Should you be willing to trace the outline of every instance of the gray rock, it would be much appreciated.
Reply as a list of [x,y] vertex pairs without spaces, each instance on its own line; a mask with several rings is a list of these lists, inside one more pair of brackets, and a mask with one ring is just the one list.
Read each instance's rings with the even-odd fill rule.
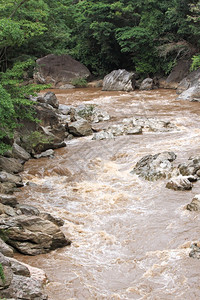
[[104,77],[103,81],[103,85],[102,90],[105,91],[112,91],[110,90],[117,91],[125,91],[130,92],[128,91],[133,91],[135,87],[135,83],[134,74],[133,72],[129,72],[123,69],[118,69],[120,70],[115,70],[110,73]]
[[181,81],[177,89],[177,93],[180,94],[177,99],[181,100],[185,100],[194,101],[200,102],[200,69],[197,70],[192,72],[185,78]]
[[191,203],[186,206],[186,209],[192,211],[200,211],[200,195],[194,195],[196,196],[192,199]]
[[72,106],[63,104],[59,104],[59,112],[64,115],[69,115],[72,109],[74,109],[74,110],[76,109]]
[[88,78],[91,74],[89,70],[82,64],[79,62],[75,60],[69,55],[60,55],[60,56],[52,54],[50,54],[46,56],[37,60],[36,62],[38,66],[38,70],[39,71],[34,74],[34,80],[38,83],[43,83],[47,84],[51,83],[54,87],[59,87],[66,84],[71,84],[71,81],[76,78]]
[[192,249],[189,254],[189,256],[193,258],[200,259],[200,248],[197,243],[193,243],[191,246],[191,250]]
[[69,133],[70,133],[75,136],[87,136],[92,134],[93,133],[92,128],[88,121],[82,118],[74,122],[69,123],[68,125],[68,129]]
[[38,159],[44,157],[53,157],[55,152],[54,151],[53,149],[49,149],[39,154],[34,155],[34,158]]
[[24,149],[16,143],[14,141],[14,144],[12,146],[12,153],[14,158],[20,159],[24,161],[28,161],[31,157],[29,153]]
[[184,176],[180,175],[180,176],[172,178],[167,182],[166,186],[168,189],[179,190],[191,190],[193,186],[191,182],[190,181],[187,176]]
[[22,171],[23,171],[23,167],[22,165],[17,159],[13,158],[8,158],[1,156],[0,157],[0,171],[5,171],[9,173],[18,173]]
[[20,204],[15,207],[20,210],[23,213],[21,214],[28,215],[32,215],[39,216],[40,212],[39,211],[36,207],[29,205],[24,204]]
[[154,155],[148,155],[139,160],[134,168],[131,172],[132,173],[151,181],[161,179],[159,178],[164,178],[171,177],[171,174],[173,170],[173,167],[171,163],[173,161],[177,158],[176,157],[175,153],[171,152],[165,152]]
[[8,245],[0,238],[0,253],[1,253],[5,256],[9,257],[13,257],[13,249]]
[[180,173],[184,176],[195,175],[195,173],[198,177],[198,171],[200,171],[200,157],[192,157],[194,158],[190,158],[188,163],[180,164],[178,167]]
[[0,173],[0,182],[8,182],[13,183],[18,187],[22,187],[23,185],[22,179],[21,176],[17,175],[14,175],[4,171],[3,171],[1,172]]
[[0,215],[3,214],[5,214],[12,217],[16,215],[14,208],[11,207],[3,204],[1,202],[0,204]]
[[140,86],[140,90],[152,90],[153,88],[153,79],[151,78],[147,78],[143,80]]
[[110,132],[104,131],[104,130],[96,133],[94,133],[92,140],[99,140],[110,139],[114,139],[114,135]]
[[84,119],[88,120],[90,122],[99,123],[97,122],[106,121],[110,119],[110,118],[109,114],[106,112],[97,107],[97,106],[89,104],[90,105],[82,105],[78,106],[75,110],[75,114],[79,116]]
[[14,207],[16,206],[18,202],[17,203],[17,198],[15,196],[11,195],[0,194],[0,203],[5,204],[3,205],[8,205]]
[[74,85],[70,84],[65,84],[60,86],[59,85],[59,89],[73,89],[76,87]]
[[45,97],[43,97],[45,101],[47,104],[52,106],[52,107],[57,109],[59,107],[59,103],[57,98],[55,94],[52,92],[48,92],[43,96]]
[[13,194],[16,190],[16,185],[13,183],[6,182],[4,183],[0,183],[0,194]]
[[52,216],[51,214],[45,212],[41,212],[40,214],[40,218],[41,217],[45,220],[47,220],[54,223],[56,225],[60,227],[64,225],[64,222],[61,218]]
[[15,275],[19,275],[27,277],[30,277],[30,272],[28,268],[22,263],[21,263],[15,259],[14,258],[10,258],[11,268],[13,272]]

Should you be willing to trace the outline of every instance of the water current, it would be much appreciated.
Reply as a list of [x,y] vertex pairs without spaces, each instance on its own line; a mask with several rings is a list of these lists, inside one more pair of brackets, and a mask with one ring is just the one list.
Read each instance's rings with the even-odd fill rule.
[[200,137],[200,128],[199,124],[200,110],[200,104],[176,100],[177,94],[171,90],[163,90],[124,92],[103,92],[98,89],[87,89],[55,90],[60,103],[77,106],[81,104],[95,104],[109,113],[112,119],[94,125],[99,128],[119,123],[125,118],[138,116],[155,117],[161,120],[168,120],[175,124],[176,128],[169,132],[145,132],[141,135],[133,135],[117,137],[115,139],[96,141],[90,136],[69,140],[66,147],[56,150],[55,157],[28,161],[25,165],[25,169],[22,175],[24,180],[36,184],[23,187],[18,195],[20,202],[33,205],[65,220],[62,230],[72,242],[71,246],[56,250],[50,253],[33,257],[17,255],[18,259],[36,267],[42,268],[47,274],[48,282],[45,288],[50,300],[85,299],[111,300],[126,299],[173,300],[200,299],[200,261],[189,257],[190,246],[191,242],[200,240],[200,214],[196,212],[190,212],[185,209],[186,204],[190,203],[194,195],[200,194],[200,182],[195,183],[192,191],[175,191],[165,188],[166,180],[161,180],[150,182],[130,173],[135,164],[139,159],[148,154],[154,154],[165,151],[174,151],[177,155],[177,163],[186,162],[190,155],[199,155]]

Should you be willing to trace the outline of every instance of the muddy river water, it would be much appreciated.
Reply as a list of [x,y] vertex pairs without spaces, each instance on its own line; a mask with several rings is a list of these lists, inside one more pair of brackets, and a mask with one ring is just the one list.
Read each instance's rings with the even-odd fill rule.
[[103,92],[98,89],[77,89],[65,91],[55,90],[60,103],[77,106],[81,104],[96,104],[110,114],[111,120],[94,126],[105,127],[109,124],[117,124],[125,118],[138,116],[155,117],[161,120],[168,120],[176,124],[176,129],[169,132],[145,132],[141,135],[133,135],[117,137],[115,139],[96,141],[90,136],[69,140],[65,148],[56,150],[54,159],[44,158],[27,162],[23,174],[24,182],[28,181],[36,184],[23,187],[18,196],[21,202],[33,205],[65,220],[62,230],[72,241],[71,246],[56,250],[48,254],[31,257],[18,255],[18,259],[34,266],[42,268],[47,274],[48,282],[45,288],[50,300],[85,299],[111,300],[120,299],[178,300],[189,299],[200,299],[200,261],[189,257],[191,242],[200,240],[200,214],[196,212],[190,212],[185,209],[186,204],[190,203],[194,195],[200,194],[200,180],[196,183],[191,191],[175,191],[165,188],[166,180],[161,180],[150,182],[130,173],[135,164],[139,159],[148,154],[154,154],[165,151],[174,151],[177,155],[177,164],[184,162],[191,156],[200,154],[200,104],[176,100],[175,91],[169,90],[137,91],[128,93],[124,92]]

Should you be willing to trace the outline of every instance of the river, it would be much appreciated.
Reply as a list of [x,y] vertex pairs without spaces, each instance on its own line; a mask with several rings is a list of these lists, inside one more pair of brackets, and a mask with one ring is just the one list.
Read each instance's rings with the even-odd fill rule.
[[176,100],[176,93],[172,90],[134,91],[129,93],[123,92],[103,92],[99,89],[87,89],[54,90],[61,104],[77,105],[89,103],[96,104],[110,114],[112,120],[96,124],[98,128],[117,123],[128,117],[140,116],[155,117],[161,120],[168,120],[174,123],[178,128],[169,132],[145,132],[141,135],[123,136],[108,140],[94,141],[90,136],[69,140],[66,147],[56,150],[55,158],[44,158],[36,160],[29,160],[25,165],[25,169],[22,175],[24,180],[35,184],[24,186],[18,196],[20,202],[33,205],[65,220],[62,230],[72,242],[71,246],[60,249],[47,254],[33,257],[17,255],[18,259],[36,267],[42,268],[47,274],[48,282],[45,288],[50,300],[85,299],[111,300],[126,299],[172,300],[177,299],[200,299],[200,261],[189,257],[190,247],[191,242],[200,240],[200,214],[196,212],[190,212],[185,209],[186,204],[190,203],[194,195],[200,194],[200,182],[195,183],[192,191],[175,191],[165,188],[166,180],[160,180],[153,182],[146,181],[130,173],[135,164],[139,159],[148,154],[154,154],[165,151],[174,151],[177,155],[177,164],[187,161],[190,156],[199,154],[200,138],[200,104]]

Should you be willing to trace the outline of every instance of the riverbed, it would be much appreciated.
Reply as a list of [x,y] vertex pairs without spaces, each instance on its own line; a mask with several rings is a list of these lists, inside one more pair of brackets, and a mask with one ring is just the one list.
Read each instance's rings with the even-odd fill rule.
[[187,211],[185,207],[196,194],[200,194],[200,182],[195,183],[192,191],[175,191],[167,189],[165,179],[152,182],[146,181],[131,172],[137,161],[147,154],[154,154],[165,151],[174,151],[177,156],[176,165],[187,161],[188,157],[200,154],[200,128],[199,124],[200,104],[176,100],[177,94],[172,90],[163,90],[124,92],[104,92],[99,89],[86,88],[71,90],[54,90],[61,104],[77,106],[81,104],[95,104],[109,113],[112,119],[94,125],[96,129],[104,128],[111,124],[119,124],[124,118],[137,117],[154,117],[160,120],[171,121],[176,127],[168,132],[159,132],[147,131],[140,135],[129,135],[107,140],[92,140],[92,136],[76,138],[66,141],[67,147],[56,150],[54,158],[44,158],[28,161],[22,174],[24,182],[29,182],[29,186],[24,186],[18,194],[19,202],[33,205],[63,219],[65,223],[62,230],[72,242],[71,246],[56,250],[48,254],[32,257],[16,255],[18,259],[36,267],[42,268],[47,274],[48,282],[45,288],[50,300],[85,299],[111,300],[120,299],[147,299],[151,300],[200,299],[199,269],[200,261],[189,257],[191,243],[200,239],[200,213]]

